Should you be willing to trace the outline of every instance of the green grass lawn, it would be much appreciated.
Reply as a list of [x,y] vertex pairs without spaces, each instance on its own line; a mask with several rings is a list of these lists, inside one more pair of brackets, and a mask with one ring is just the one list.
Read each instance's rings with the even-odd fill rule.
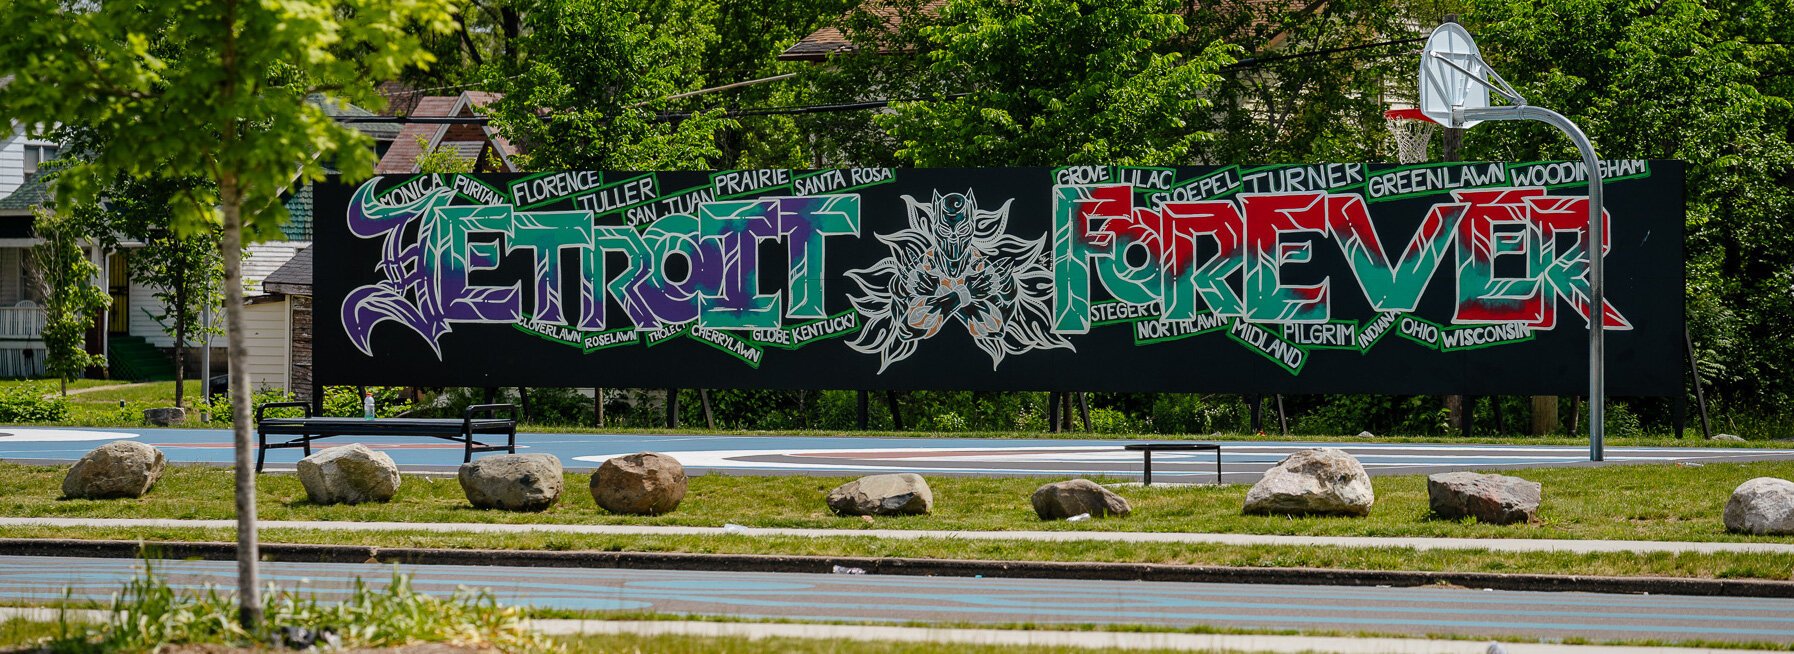
[[[929,480],[937,502],[932,515],[879,518],[875,526],[894,529],[985,530],[1091,530],[1363,536],[1794,542],[1794,537],[1762,537],[1725,533],[1720,517],[1732,490],[1746,479],[1764,476],[1794,478],[1794,460],[1680,467],[1673,465],[1623,465],[1519,470],[1512,474],[1544,484],[1544,499],[1538,523],[1502,526],[1429,518],[1424,475],[1374,477],[1377,502],[1367,518],[1252,516],[1239,515],[1247,486],[1117,487],[1135,509],[1131,517],[1070,523],[1038,521],[1027,498],[1046,479],[936,477]],[[296,476],[267,474],[259,477],[259,517],[268,520],[301,520],[603,524],[778,527],[862,529],[862,520],[835,516],[823,504],[825,492],[847,479],[838,477],[702,475],[691,477],[686,500],[671,514],[649,517],[611,515],[596,506],[587,489],[589,474],[569,472],[560,504],[537,514],[472,509],[454,478],[406,476],[394,501],[383,504],[318,506],[308,502]],[[149,495],[135,500],[59,500],[64,467],[0,464],[0,516],[225,519],[233,517],[232,472],[212,466],[171,466]]]
[[[1794,538],[1726,534],[1720,521],[1724,503],[1738,483],[1757,476],[1794,477],[1794,461],[1699,466],[1618,466],[1524,470],[1516,474],[1545,484],[1540,523],[1504,526],[1429,519],[1423,476],[1374,477],[1378,500],[1369,518],[1239,516],[1245,487],[1121,487],[1136,511],[1131,517],[1077,522],[1040,522],[1032,513],[1026,497],[1043,479],[931,478],[937,501],[934,515],[876,519],[875,527],[899,529],[988,530],[1103,530],[1408,537],[1553,538],[1777,542],[1794,544]],[[1794,579],[1794,554],[1577,554],[1287,546],[1229,546],[1196,544],[875,539],[862,537],[688,536],[603,536],[560,534],[438,534],[416,531],[348,532],[268,529],[266,541],[412,547],[678,552],[1067,561],[1100,561],[1239,566]],[[260,517],[265,520],[407,521],[666,525],[835,528],[850,532],[868,527],[861,519],[836,517],[823,507],[823,494],[844,478],[695,476],[685,501],[674,513],[653,517],[613,516],[595,506],[586,488],[588,474],[569,474],[561,504],[543,513],[512,513],[471,509],[454,479],[408,476],[391,504],[318,506],[309,503],[292,475],[262,475],[258,484]],[[136,500],[58,500],[63,468],[0,463],[0,516],[226,519],[233,517],[230,471],[207,466],[172,466],[150,495]],[[229,529],[8,528],[10,537],[230,541]]]

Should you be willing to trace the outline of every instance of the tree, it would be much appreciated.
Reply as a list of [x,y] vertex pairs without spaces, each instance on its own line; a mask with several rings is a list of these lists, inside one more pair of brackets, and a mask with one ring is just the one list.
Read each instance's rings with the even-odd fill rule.
[[1201,160],[1215,162],[1305,162],[1394,160],[1394,153],[1384,147],[1390,138],[1383,115],[1391,95],[1412,102],[1416,44],[1397,42],[1418,32],[1413,25],[1432,25],[1442,14],[1435,9],[1379,0],[1335,0],[1323,3],[1270,3],[1253,0],[1223,0],[1198,4],[1187,19],[1192,28],[1188,48],[1217,39],[1241,46],[1248,55],[1221,72],[1222,80],[1211,89],[1214,109],[1194,122],[1217,137],[1197,147]]
[[0,71],[17,77],[0,92],[0,106],[25,123],[79,125],[108,146],[67,167],[54,181],[59,202],[92,205],[105,185],[118,177],[206,180],[168,204],[172,232],[185,237],[210,225],[220,225],[236,458],[240,617],[247,628],[260,627],[260,605],[256,569],[255,499],[250,434],[250,398],[244,348],[242,253],[244,240],[273,235],[286,214],[279,195],[296,184],[323,180],[326,160],[350,179],[370,175],[374,158],[369,139],[336,123],[306,96],[326,93],[332,100],[382,106],[372,84],[430,60],[408,28],[440,33],[453,29],[452,15],[443,0],[195,0],[179,3],[91,3],[62,0],[11,0],[0,7]]
[[959,98],[899,103],[877,121],[901,143],[897,157],[916,166],[1060,165],[1089,163],[1162,165],[1186,162],[1197,144],[1213,136],[1195,126],[1211,105],[1206,92],[1220,80],[1215,71],[1233,62],[1237,47],[1216,41],[1190,54],[1175,51],[1176,42],[1188,32],[1173,0],[951,0],[943,7],[939,23],[923,29],[932,50],[927,52],[938,94],[963,93]]
[[556,0],[535,3],[524,15],[523,56],[519,64],[493,68],[504,98],[489,107],[497,128],[528,152],[522,165],[531,170],[616,170],[678,168],[704,169],[719,154],[714,133],[725,122],[711,113],[700,113],[677,120],[662,120],[648,104],[670,94],[701,88],[703,78],[698,69],[711,32],[691,26],[677,33],[661,28],[620,3],[609,0]]
[[418,172],[427,173],[461,174],[474,172],[476,160],[462,157],[456,150],[442,147],[431,148],[427,138],[420,136],[415,140],[421,151],[415,161]]
[[103,310],[110,305],[110,298],[95,282],[100,269],[88,257],[83,247],[87,231],[71,217],[62,213],[40,209],[35,212],[33,227],[35,233],[43,242],[30,248],[28,253],[40,293],[45,300],[45,324],[42,335],[46,348],[46,370],[59,379],[62,393],[66,396],[68,381],[78,378],[90,367],[105,365],[105,356],[88,353],[85,348],[87,333]]
[[[175,406],[184,408],[187,353],[195,339],[209,346],[211,335],[217,331],[202,322],[203,313],[219,305],[224,274],[220,243],[222,236],[217,226],[206,225],[182,237],[169,230],[165,218],[167,205],[189,187],[204,183],[195,179],[172,180],[158,179],[133,180],[126,178],[104,191],[108,222],[114,231],[140,242],[142,246],[131,251],[131,277],[153,289],[155,298],[164,304],[161,313],[153,316],[161,327],[174,340]],[[201,370],[202,379],[210,375],[210,370]]]
[[[1716,385],[1718,397],[1754,414],[1785,412],[1794,395],[1794,304],[1793,235],[1785,220],[1794,209],[1794,110],[1787,72],[1794,60],[1785,43],[1794,37],[1794,17],[1779,2],[1699,2],[1692,0],[1477,0],[1464,18],[1492,65],[1533,103],[1569,115],[1589,134],[1602,158],[1663,158],[1687,161],[1687,301],[1689,328],[1704,350],[1703,374]],[[1489,123],[1466,134],[1466,157],[1517,160],[1574,158],[1574,149],[1553,129],[1536,123]]]

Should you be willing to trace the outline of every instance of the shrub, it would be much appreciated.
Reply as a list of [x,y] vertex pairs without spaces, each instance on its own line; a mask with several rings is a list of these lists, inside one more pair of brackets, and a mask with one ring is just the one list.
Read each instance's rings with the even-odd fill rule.
[[56,652],[154,652],[170,645],[207,645],[252,646],[283,642],[283,634],[273,630],[301,628],[313,634],[335,633],[345,648],[388,647],[430,642],[491,645],[504,652],[553,650],[551,642],[531,631],[517,609],[500,606],[489,592],[462,589],[442,599],[412,590],[408,577],[395,572],[387,586],[373,589],[357,578],[347,596],[324,601],[313,595],[283,589],[264,596],[263,630],[253,634],[239,626],[235,596],[210,587],[197,590],[173,588],[150,571],[126,583],[123,593],[113,598],[107,619],[91,625],[59,621],[61,631],[43,649]]
[[55,387],[47,384],[31,383],[7,384],[0,391],[0,422],[14,423],[19,422],[60,422],[68,419],[69,411],[67,403],[62,397],[49,394],[57,392]]
[[[227,425],[232,423],[233,413],[230,393],[225,393],[213,394],[210,408],[204,410],[209,412],[210,422]],[[253,393],[251,397],[251,417],[252,421],[255,408],[267,403],[292,401],[292,396],[281,390],[264,390]],[[284,417],[303,415],[300,409],[276,409],[267,415]],[[140,411],[136,419],[141,419]]]
[[[331,386],[325,388],[323,415],[338,417],[361,417],[363,413],[363,397],[358,391],[358,387],[342,386]],[[412,409],[414,405],[402,395],[403,387],[381,387],[364,387],[373,394],[376,402],[376,417],[395,417]]]

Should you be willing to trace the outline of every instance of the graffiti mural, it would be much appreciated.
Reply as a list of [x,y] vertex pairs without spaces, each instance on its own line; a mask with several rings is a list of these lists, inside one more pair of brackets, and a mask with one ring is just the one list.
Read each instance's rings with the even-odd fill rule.
[[[1586,329],[1595,315],[1607,327],[1615,394],[1672,394],[1680,390],[1682,170],[1677,161],[1612,161],[1599,168],[1609,186],[1604,243],[1589,243],[1583,166],[1569,163],[1351,164],[1153,168],[768,170],[648,173],[586,172],[385,177],[319,191],[317,377],[324,383],[468,385],[1153,390],[1261,392],[1574,393],[1584,381]],[[1604,306],[1594,308],[1586,271],[1594,247],[1608,260],[1609,288]]]

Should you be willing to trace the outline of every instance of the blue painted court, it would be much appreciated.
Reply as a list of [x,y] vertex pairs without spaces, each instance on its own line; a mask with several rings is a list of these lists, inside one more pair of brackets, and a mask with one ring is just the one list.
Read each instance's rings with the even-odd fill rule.
[[[592,469],[611,457],[647,450],[672,454],[694,473],[851,475],[881,472],[912,472],[935,475],[1019,476],[1138,476],[1141,470],[1140,453],[1123,451],[1121,446],[1142,441],[1071,439],[993,439],[525,433],[518,436],[519,452],[555,454],[568,469]],[[1294,450],[1319,446],[1340,447],[1359,459],[1371,474],[1415,474],[1454,470],[1589,465],[1586,448],[1573,446],[1450,444],[1221,441],[1224,480],[1249,483]],[[226,464],[232,456],[229,431],[215,429],[51,429],[0,427],[0,460],[68,463],[107,440],[130,439],[160,447],[173,462]],[[1666,463],[1701,464],[1718,462],[1794,458],[1794,449],[1609,447],[1606,454],[1608,464]],[[360,442],[385,452],[409,471],[449,470],[461,463],[461,447],[454,442],[417,438],[344,438],[320,442],[320,447]],[[1155,481],[1213,483],[1216,471],[1213,452],[1162,452],[1154,455]],[[289,470],[303,454],[297,449],[269,451],[268,471]]]
[[[358,577],[379,588],[397,569],[412,575],[414,589],[444,595],[461,586],[489,589],[500,602],[575,610],[872,623],[909,622],[1009,624],[1142,624],[1176,628],[1207,627],[1307,631],[1317,629],[1408,635],[1517,636],[1548,641],[1571,639],[1794,643],[1794,616],[1783,599],[1503,591],[1457,588],[1396,588],[1033,579],[516,567],[495,560],[492,566],[263,563],[264,581],[329,599],[338,596]],[[144,565],[137,560],[60,557],[0,557],[0,601],[34,603],[62,600],[65,588],[73,600],[103,602]],[[180,588],[229,587],[234,581],[234,561],[160,561],[156,573]]]

